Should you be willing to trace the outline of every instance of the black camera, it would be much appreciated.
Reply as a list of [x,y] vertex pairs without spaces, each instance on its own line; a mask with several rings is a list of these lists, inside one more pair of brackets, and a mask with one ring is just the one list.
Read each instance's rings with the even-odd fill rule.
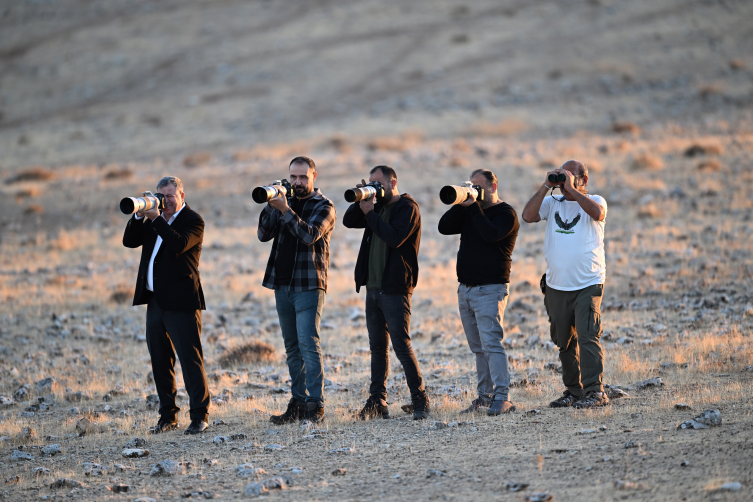
[[377,181],[372,181],[361,187],[346,190],[344,197],[348,203],[352,203],[367,199],[373,196],[381,198],[384,197],[384,189],[381,183]]
[[561,173],[553,173],[555,174],[550,174],[548,175],[548,179],[549,183],[561,183],[565,182],[566,178],[565,174]]
[[161,211],[165,209],[165,196],[160,193],[154,194],[150,191],[146,191],[142,193],[142,197],[129,197],[123,198],[120,202],[120,209],[123,214],[133,214],[137,212],[150,210],[156,208]]
[[279,192],[278,186],[284,187],[285,191],[285,197],[291,197],[295,194],[292,186],[286,178],[281,180],[274,180],[270,186],[255,187],[252,193],[252,198],[256,203],[261,204],[268,202],[272,198],[276,197]]
[[471,194],[480,202],[484,200],[484,189],[478,185],[474,185],[469,181],[467,181],[458,186],[451,185],[445,186],[440,190],[440,199],[444,204],[451,205],[461,204],[466,201],[469,195]]

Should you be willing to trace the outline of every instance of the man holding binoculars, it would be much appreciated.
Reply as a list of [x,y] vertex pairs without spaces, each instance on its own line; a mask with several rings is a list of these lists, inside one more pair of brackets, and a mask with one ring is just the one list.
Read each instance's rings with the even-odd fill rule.
[[329,261],[329,244],[336,217],[334,204],[313,186],[318,174],[314,161],[306,157],[296,157],[289,164],[290,183],[275,184],[260,190],[271,192],[268,204],[260,214],[257,235],[261,242],[274,241],[262,285],[275,291],[276,308],[284,341],[291,382],[292,397],[285,412],[271,417],[270,421],[279,425],[306,419],[317,422],[324,418],[323,381],[323,362],[319,333],[320,320],[326,292]]
[[[564,163],[561,168],[547,174],[546,180],[526,205],[522,217],[528,224],[546,220],[545,251],[547,270],[542,282],[552,341],[559,347],[565,391],[563,396],[550,403],[551,407],[591,408],[608,405],[610,401],[603,390],[603,352],[599,341],[602,333],[600,311],[606,274],[604,247],[604,232],[607,204],[603,197],[587,194],[588,170],[582,162],[571,160]],[[547,197],[547,192],[559,186],[562,198]]]
[[414,421],[428,418],[430,405],[418,363],[411,345],[410,334],[411,297],[418,278],[418,254],[421,230],[421,222],[418,204],[407,194],[400,194],[397,187],[397,175],[390,166],[377,166],[371,170],[368,185],[364,180],[356,188],[346,192],[346,200],[353,201],[342,221],[347,228],[364,228],[364,232],[355,269],[356,292],[366,285],[366,319],[371,355],[371,382],[368,400],[358,415],[360,419],[380,417],[389,418],[386,383],[389,371],[389,339],[403,368],[411,395]]
[[[201,342],[201,310],[206,309],[198,269],[203,240],[204,220],[185,203],[182,181],[178,177],[166,176],[157,183],[157,195],[151,197],[149,208],[140,210],[129,220],[123,238],[124,247],[142,249],[133,305],[147,304],[146,323],[146,336],[157,392],[160,402],[160,417],[156,426],[151,429],[152,434],[166,432],[177,428],[179,408],[176,404],[177,389],[174,371],[176,352],[180,361],[186,390],[189,396],[191,423],[185,434],[198,434],[208,428],[208,410],[210,399],[204,366]],[[131,202],[127,212],[135,210]]]
[[[486,407],[488,416],[516,411],[509,399],[510,376],[506,351],[502,343],[504,333],[502,323],[507,302],[512,253],[519,230],[519,223],[514,208],[497,198],[497,178],[491,170],[479,169],[471,173],[470,184],[475,190],[466,190],[465,198],[445,197],[443,202],[454,204],[440,219],[438,230],[443,235],[461,234],[456,266],[459,285],[457,293],[461,319],[470,349],[475,354],[478,380],[477,388],[478,396],[463,413],[471,413]],[[445,187],[444,191],[452,192],[452,187]]]

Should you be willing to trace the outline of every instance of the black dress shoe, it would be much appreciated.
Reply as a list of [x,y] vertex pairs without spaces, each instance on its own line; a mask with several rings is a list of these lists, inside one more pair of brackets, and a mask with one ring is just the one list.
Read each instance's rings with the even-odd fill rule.
[[151,428],[149,432],[152,434],[157,434],[177,429],[179,425],[177,421],[171,422],[173,421],[167,421],[159,420],[157,425]]
[[192,420],[190,426],[185,430],[184,434],[199,434],[206,430],[209,426],[207,422],[202,420]]

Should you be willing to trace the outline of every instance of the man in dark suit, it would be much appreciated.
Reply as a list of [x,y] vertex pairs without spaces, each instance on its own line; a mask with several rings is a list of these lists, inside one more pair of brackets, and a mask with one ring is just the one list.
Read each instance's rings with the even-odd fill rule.
[[205,310],[205,305],[198,267],[201,253],[204,227],[204,220],[184,203],[183,185],[179,178],[170,176],[160,179],[156,188],[165,198],[164,210],[154,209],[136,213],[128,222],[123,239],[124,246],[131,248],[142,247],[142,251],[133,305],[147,304],[146,335],[157,392],[160,400],[160,418],[152,433],[160,433],[178,428],[178,408],[175,401],[177,390],[174,367],[176,352],[180,360],[186,389],[189,396],[191,423],[185,434],[198,434],[208,428],[208,410],[210,399],[204,366],[201,339],[201,310]]

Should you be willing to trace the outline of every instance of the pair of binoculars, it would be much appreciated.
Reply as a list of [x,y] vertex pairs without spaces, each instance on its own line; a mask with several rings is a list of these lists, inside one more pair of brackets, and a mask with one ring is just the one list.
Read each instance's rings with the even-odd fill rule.
[[565,182],[566,178],[566,176],[562,173],[557,173],[553,174],[549,174],[547,180],[548,178],[549,183],[561,183]]

